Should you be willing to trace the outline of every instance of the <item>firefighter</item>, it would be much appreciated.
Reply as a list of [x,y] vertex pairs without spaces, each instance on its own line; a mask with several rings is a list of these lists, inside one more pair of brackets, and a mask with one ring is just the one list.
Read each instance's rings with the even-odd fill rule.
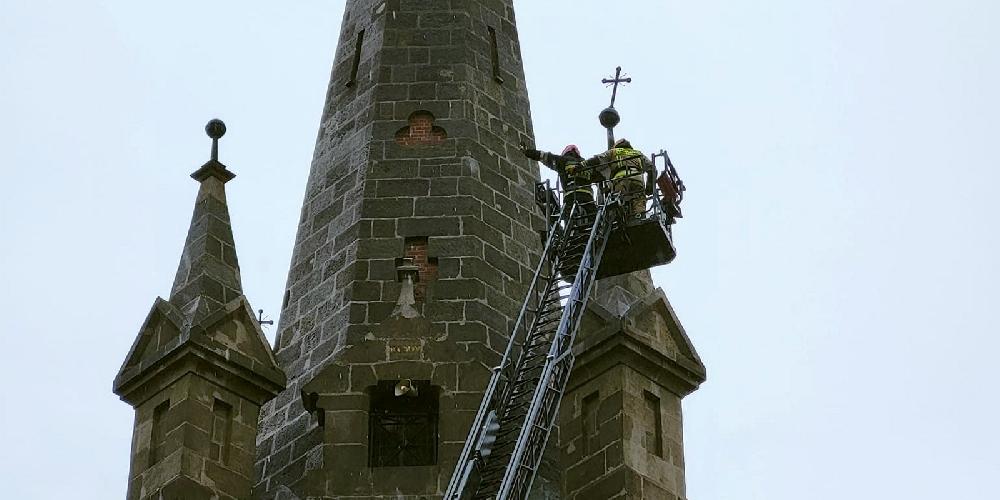
[[570,208],[574,205],[578,206],[578,213],[588,218],[596,213],[593,192],[590,186],[591,182],[591,171],[580,167],[583,158],[577,146],[572,144],[566,146],[560,155],[527,148],[523,149],[524,155],[530,159],[541,162],[546,166],[558,173],[561,182],[565,190],[564,201]]
[[[586,244],[586,237],[593,222],[593,217],[596,213],[593,192],[590,186],[591,180],[591,170],[581,169],[580,164],[583,160],[578,147],[574,145],[567,145],[559,155],[528,148],[523,149],[524,155],[530,159],[541,162],[549,168],[557,172],[565,191],[563,199],[566,205],[565,209],[574,213],[574,219],[567,227],[570,240],[580,244]],[[583,255],[572,252],[565,265],[560,269],[563,279],[573,283]]]
[[579,165],[585,170],[600,165],[610,165],[609,175],[613,191],[620,194],[624,203],[631,208],[632,215],[639,218],[644,217],[646,212],[645,185],[644,177],[646,173],[653,170],[652,163],[640,151],[633,149],[629,141],[625,139],[619,139],[611,149],[584,161]]

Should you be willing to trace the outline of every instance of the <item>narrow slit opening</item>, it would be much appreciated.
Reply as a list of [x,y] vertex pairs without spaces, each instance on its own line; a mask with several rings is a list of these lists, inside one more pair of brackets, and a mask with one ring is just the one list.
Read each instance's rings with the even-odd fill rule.
[[232,437],[232,406],[225,402],[215,398],[213,406],[213,418],[212,429],[210,438],[211,442],[212,458],[225,465],[228,465],[230,460],[230,452]]
[[166,439],[166,431],[163,420],[165,414],[168,410],[170,406],[170,401],[166,400],[155,407],[153,411],[150,440],[149,444],[148,467],[151,467],[161,460],[164,454],[164,447]]
[[496,82],[502,84],[504,80],[501,75],[500,69],[497,36],[495,28],[489,25],[488,29],[491,46],[491,58],[493,78]]
[[346,83],[347,88],[355,85],[359,69],[364,35],[365,31],[361,29],[358,33],[356,41],[350,77]]
[[661,411],[660,406],[660,399],[656,396],[648,391],[643,391],[644,400],[646,405],[647,419],[646,425],[645,446],[648,452],[660,458],[663,458],[663,428]]
[[581,423],[582,427],[581,438],[582,439],[581,446],[584,455],[588,455],[592,451],[590,442],[593,437],[597,435],[598,425],[596,412],[599,401],[599,392],[596,391],[583,398],[581,405]]

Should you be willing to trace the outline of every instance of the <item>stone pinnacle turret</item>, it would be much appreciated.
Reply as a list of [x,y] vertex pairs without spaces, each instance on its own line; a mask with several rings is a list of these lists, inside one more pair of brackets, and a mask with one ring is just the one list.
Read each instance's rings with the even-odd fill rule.
[[699,387],[706,377],[705,368],[662,289],[654,288],[648,269],[599,280],[589,303],[574,349],[577,359],[560,408],[562,426],[560,436],[561,464],[564,468],[562,499],[612,498],[639,499],[655,498],[686,499],[681,400]]
[[242,295],[240,273],[231,226],[224,185],[235,177],[218,159],[218,141],[226,132],[225,126],[221,120],[212,120],[205,129],[213,140],[212,158],[191,175],[200,185],[190,226],[170,295],[170,303],[182,310],[193,321]]
[[260,406],[285,387],[285,377],[276,362],[247,300],[243,295],[224,186],[234,175],[217,159],[217,140],[226,132],[223,122],[214,119],[205,129],[213,139],[213,157],[192,175],[200,184],[191,223],[169,300],[157,298],[114,382],[114,392],[136,409],[128,499],[147,500],[247,499],[251,496],[254,448]]

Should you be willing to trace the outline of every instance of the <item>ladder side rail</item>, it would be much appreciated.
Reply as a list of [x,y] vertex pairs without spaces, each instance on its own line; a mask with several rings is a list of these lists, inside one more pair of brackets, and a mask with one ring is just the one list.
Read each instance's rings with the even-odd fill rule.
[[[490,409],[496,409],[498,416],[505,396],[506,386],[500,392],[502,397],[498,399],[497,387],[501,385],[503,368],[510,363],[511,355],[518,331],[523,328],[528,310],[528,306],[532,301],[532,296],[538,294],[537,290],[540,282],[545,281],[547,286],[555,278],[554,273],[546,280],[541,279],[543,270],[547,263],[547,257],[556,251],[555,246],[560,243],[561,235],[557,237],[561,221],[569,221],[573,213],[564,206],[560,218],[550,229],[544,252],[539,262],[526,295],[500,364],[494,369],[466,441],[458,460],[444,497],[451,499],[459,498],[462,492],[466,489],[472,466],[477,459],[477,449],[485,423],[486,416]],[[527,329],[525,336],[531,332]]]
[[[558,231],[553,230],[547,243],[545,252],[536,269],[531,288],[528,292],[514,327],[501,364],[501,375],[508,375],[500,379],[507,382],[500,388],[501,394],[500,401],[501,405],[506,405],[510,382],[516,381],[521,368],[523,368],[526,344],[538,321],[538,314],[546,297],[554,285],[558,283],[554,270],[558,266],[560,250],[565,242],[569,233],[569,224],[578,208],[574,205],[568,209],[564,208],[559,220],[553,225],[561,226]],[[553,270],[547,280],[541,280],[541,273],[547,262]],[[521,348],[515,358],[512,347],[516,344],[515,339],[523,337]],[[535,298],[533,318],[528,319],[529,309],[528,304],[532,301],[533,293]],[[542,293],[537,293],[538,285],[544,283]],[[498,415],[502,415],[503,406],[498,406]],[[523,335],[517,334],[523,329]],[[506,372],[513,369],[512,373]]]
[[593,243],[585,258],[589,258],[589,262],[581,263],[581,270],[585,264],[590,268],[583,280],[574,287],[573,306],[573,310],[566,310],[568,322],[557,344],[552,346],[552,353],[556,355],[551,362],[553,368],[551,381],[544,393],[537,419],[524,426],[533,434],[528,439],[522,463],[514,468],[515,474],[511,482],[510,491],[507,497],[498,496],[498,498],[522,499],[527,496],[543,454],[567,384],[575,361],[572,348],[582,315],[596,279],[596,270],[599,265],[613,226],[608,218],[603,218],[605,228],[595,229],[594,235],[600,239],[590,241]]
[[[469,435],[463,447],[462,453],[451,478],[444,498],[451,498],[456,499],[461,498],[478,459],[479,459],[479,452],[477,448],[482,438],[482,432],[485,425],[485,416],[489,411],[491,405],[481,404],[471,427]],[[499,366],[493,368],[493,373],[487,387],[487,394],[492,394],[495,390],[499,380]],[[488,400],[484,398],[484,403]]]
[[[529,408],[538,384],[538,380],[531,382],[541,374],[528,376],[529,373],[544,367],[544,360],[540,367],[537,361],[528,362],[528,359],[537,357],[539,347],[546,348],[545,356],[556,336],[557,324],[549,333],[550,327],[541,325],[543,318],[537,314],[531,322],[525,321],[523,325],[531,325],[525,334],[525,339],[515,363],[510,363],[505,368],[513,367],[514,372],[502,380],[505,385],[497,389],[501,394],[494,406],[501,421],[501,435],[510,428],[510,416],[515,415],[518,422],[524,419],[518,413],[527,414],[528,408],[520,409],[509,406],[515,403],[519,406],[526,402]],[[559,278],[555,272],[550,272],[544,291],[539,296],[539,302],[536,306],[536,313],[542,312],[544,302],[549,302],[554,298],[558,298],[557,302],[545,307],[559,310],[559,321],[562,317],[562,302],[567,297],[563,297]],[[554,244],[555,253],[548,261],[553,271],[559,268],[565,251],[565,247],[569,242],[569,223],[578,208],[574,208],[565,220],[561,220],[563,227],[561,234],[562,240]],[[511,453],[492,454],[486,461],[488,467],[505,471]],[[519,392],[515,401],[514,389],[525,383],[529,384],[529,394]],[[524,395],[532,396],[526,401],[519,399]],[[507,441],[508,445],[512,446],[517,443]],[[498,448],[501,441],[497,441]]]
[[[513,481],[510,491],[509,498],[523,499],[527,497],[543,456],[548,439],[551,434],[551,426],[558,414],[564,388],[567,382],[573,366],[573,356],[560,358],[560,362],[556,363],[553,372],[553,387],[548,390],[542,404],[540,424],[541,429],[534,429],[538,435],[529,442],[529,447],[526,451],[524,461]],[[557,386],[563,388],[562,390],[556,390]]]
[[[529,438],[534,434],[534,426],[542,407],[544,397],[549,390],[556,358],[560,357],[562,346],[569,345],[569,350],[578,325],[574,325],[577,315],[574,311],[582,311],[579,302],[580,296],[587,297],[597,267],[594,263],[595,242],[599,240],[600,249],[596,257],[600,258],[611,226],[605,219],[608,205],[617,203],[618,197],[612,197],[600,206],[581,262],[567,306],[564,310],[559,327],[552,341],[547,359],[530,407],[523,424],[513,453],[504,475],[497,498],[506,500],[511,495],[516,480],[521,473],[522,460],[528,447]],[[546,440],[551,428],[542,430]],[[561,337],[567,337],[568,343],[561,341]],[[530,487],[533,477],[526,481]],[[519,482],[524,486],[525,482],[522,478]]]
[[543,399],[538,420],[531,423],[530,429],[536,434],[533,439],[529,439],[524,459],[525,465],[517,469],[518,475],[513,482],[510,498],[526,498],[538,468],[561,402],[562,396],[569,379],[575,359],[572,348],[586,304],[593,289],[594,278],[613,227],[609,218],[604,218],[606,227],[595,232],[600,239],[592,241],[592,248],[587,254],[591,262],[580,266],[588,265],[589,271],[585,279],[590,281],[578,283],[574,290],[582,294],[573,298],[574,309],[566,312],[570,320],[561,338],[560,347],[554,346],[553,352],[561,352],[553,360],[553,373],[551,383]]
[[559,356],[564,352],[572,348],[572,342],[575,338],[577,328],[574,327],[586,304],[595,281],[594,277],[599,266],[607,240],[613,226],[607,212],[609,206],[618,203],[618,196],[613,196],[601,207],[593,225],[586,249],[580,263],[580,270],[586,272],[578,272],[569,300],[558,330],[559,333],[550,353],[554,356]]

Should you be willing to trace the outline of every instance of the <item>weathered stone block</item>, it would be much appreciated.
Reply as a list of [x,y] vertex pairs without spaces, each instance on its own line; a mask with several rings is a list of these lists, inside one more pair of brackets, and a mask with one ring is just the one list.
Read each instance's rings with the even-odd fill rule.
[[384,238],[376,239],[372,239],[360,240],[357,255],[360,258],[380,258],[395,257],[401,255],[403,250],[403,243],[402,239],[396,238]]
[[429,192],[429,180],[423,179],[382,179],[377,182],[377,194],[380,198],[385,197],[426,196]]
[[401,236],[448,236],[461,234],[460,218],[456,217],[440,217],[423,217],[403,218],[397,219],[397,233]]
[[422,216],[460,216],[465,215],[480,216],[482,204],[478,199],[470,196],[442,196],[438,197],[420,198],[415,200],[415,215]]
[[407,217],[413,215],[414,200],[411,198],[373,198],[363,200],[361,210],[365,217],[392,219],[400,217]]
[[445,300],[450,299],[480,299],[485,297],[485,290],[482,282],[474,279],[448,279],[438,281],[435,286],[435,296],[439,299]]

